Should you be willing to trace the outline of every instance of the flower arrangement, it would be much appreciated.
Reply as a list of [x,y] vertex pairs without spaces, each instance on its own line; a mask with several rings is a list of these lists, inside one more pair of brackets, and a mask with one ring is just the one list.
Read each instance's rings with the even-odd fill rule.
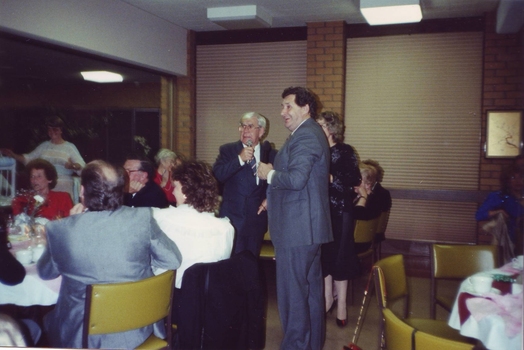
[[48,202],[43,197],[32,190],[19,190],[13,202],[13,207],[16,207],[20,213],[14,219],[13,225],[9,230],[9,235],[13,237],[18,236],[18,240],[25,240],[41,233],[43,225],[48,221],[47,219],[39,216],[44,206],[48,205]]

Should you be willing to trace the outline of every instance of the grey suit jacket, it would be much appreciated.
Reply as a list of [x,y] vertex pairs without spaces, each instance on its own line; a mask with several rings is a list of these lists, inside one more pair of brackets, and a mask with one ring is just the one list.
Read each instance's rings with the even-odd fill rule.
[[333,240],[331,225],[328,188],[329,180],[330,151],[326,137],[320,126],[311,118],[303,123],[288,139],[276,155],[274,163],[274,172],[267,192],[269,228],[272,241],[275,247],[290,247],[325,243]]
[[[88,212],[49,222],[46,226],[47,238],[47,247],[37,265],[39,274],[43,279],[51,279],[62,275],[62,283],[56,308],[46,316],[44,323],[49,335],[51,347],[81,348],[81,341],[86,285],[100,283],[110,283],[139,280],[153,276],[151,265],[167,269],[176,269],[180,265],[181,255],[175,244],[159,228],[152,216],[150,208],[131,208],[123,206],[115,211]],[[107,335],[90,336],[89,347],[102,348],[134,348],[145,340],[152,333],[153,325],[135,330]]]

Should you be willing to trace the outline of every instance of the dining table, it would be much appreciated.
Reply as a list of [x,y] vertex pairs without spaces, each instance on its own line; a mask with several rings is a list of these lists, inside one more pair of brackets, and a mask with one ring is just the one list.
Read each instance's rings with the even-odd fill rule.
[[523,338],[522,317],[523,312],[522,271],[522,265],[516,265],[513,261],[497,269],[476,273],[485,276],[489,276],[493,278],[491,290],[485,293],[477,293],[471,282],[470,276],[464,280],[461,284],[448,321],[449,326],[460,331],[461,335],[480,340],[487,349],[500,350],[521,350]]
[[[32,262],[24,265],[26,271],[26,275],[23,281],[19,284],[12,286],[5,285],[0,283],[0,305],[11,304],[24,307],[37,305],[46,306],[50,306],[56,304],[62,279],[61,275],[60,277],[50,280],[44,280],[39,277],[37,270],[36,262]],[[15,256],[17,251],[24,249],[28,249],[32,243],[30,239],[26,241],[11,242],[11,247],[10,252]]]

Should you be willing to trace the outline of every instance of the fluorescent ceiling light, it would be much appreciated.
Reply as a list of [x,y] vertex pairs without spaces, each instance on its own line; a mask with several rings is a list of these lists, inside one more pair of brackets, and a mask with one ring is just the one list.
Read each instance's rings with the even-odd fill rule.
[[360,11],[370,25],[381,25],[390,24],[409,23],[420,22],[422,18],[422,12],[420,7],[419,0],[360,0]]
[[81,72],[82,76],[83,76],[84,80],[102,83],[122,82],[123,81],[123,77],[119,74],[106,71],[87,71],[85,72]]
[[207,10],[207,18],[211,21],[227,29],[240,29],[263,28],[271,27],[272,22],[272,18],[269,13],[259,6],[255,5],[245,5],[243,6],[233,6],[209,8]]

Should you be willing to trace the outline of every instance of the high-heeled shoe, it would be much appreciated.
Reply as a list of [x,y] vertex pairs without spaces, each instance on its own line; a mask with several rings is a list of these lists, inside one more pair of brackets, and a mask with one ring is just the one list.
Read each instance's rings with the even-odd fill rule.
[[337,304],[337,299],[334,299],[334,300],[330,308],[328,308],[330,309],[326,311],[326,314],[332,314],[333,310],[336,308]]
[[337,318],[336,319],[336,323],[339,328],[341,328],[345,327],[348,323],[347,319],[341,320]]

